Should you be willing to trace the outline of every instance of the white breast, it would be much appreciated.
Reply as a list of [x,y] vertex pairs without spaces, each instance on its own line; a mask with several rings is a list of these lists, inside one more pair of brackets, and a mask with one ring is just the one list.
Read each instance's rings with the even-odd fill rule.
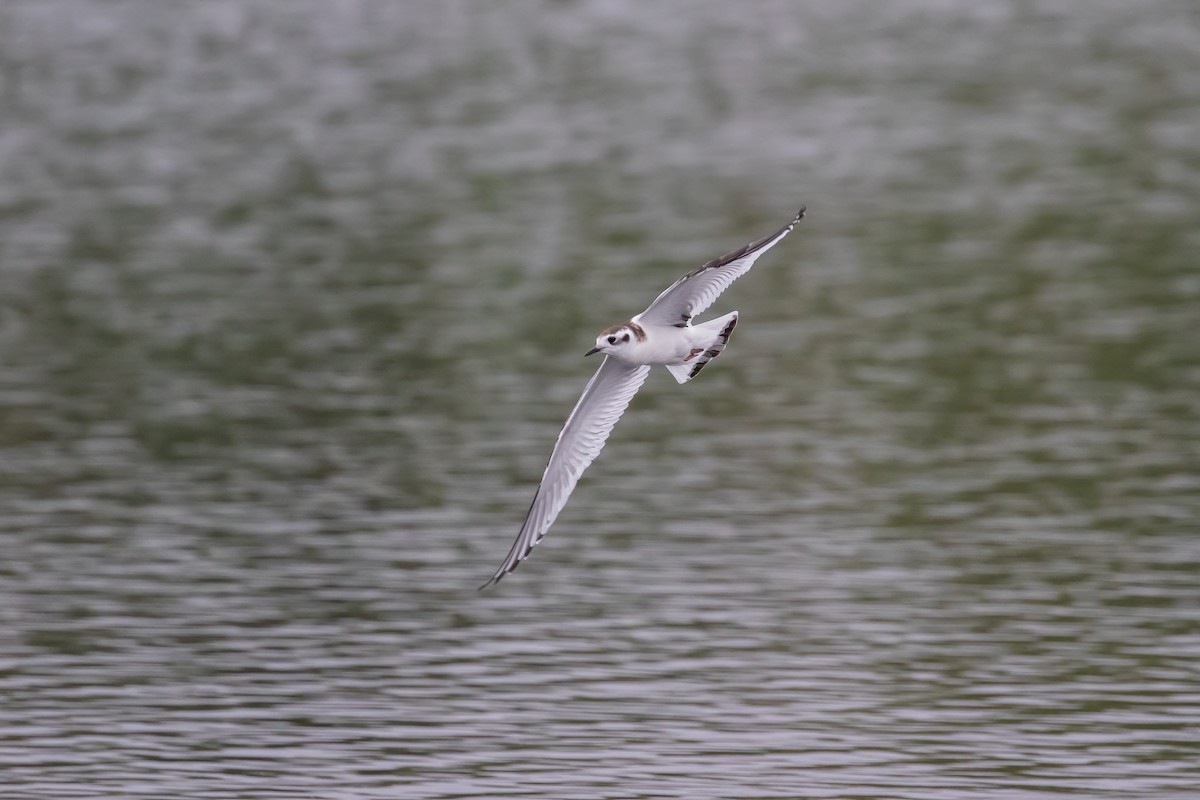
[[646,340],[637,342],[633,348],[624,348],[619,352],[612,353],[613,357],[633,365],[648,364],[667,364],[680,363],[696,345],[693,341],[695,329],[687,327],[683,328],[654,326],[646,328]]

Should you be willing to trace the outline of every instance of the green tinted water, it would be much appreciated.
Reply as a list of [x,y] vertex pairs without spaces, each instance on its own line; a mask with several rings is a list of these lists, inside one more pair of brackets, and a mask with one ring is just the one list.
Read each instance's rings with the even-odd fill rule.
[[[439,797],[895,797],[1185,796],[1196,782],[1200,447],[1200,232],[1200,25],[1187,3],[1103,3],[739,5],[264,3],[9,3],[0,8],[0,607],[0,760],[9,797]],[[474,592],[509,547],[560,425],[594,366],[580,358],[599,328],[634,313],[683,271],[777,227],[803,202],[810,218],[712,308],[742,312],[730,350],[690,385],[654,374],[534,558],[493,592]]]

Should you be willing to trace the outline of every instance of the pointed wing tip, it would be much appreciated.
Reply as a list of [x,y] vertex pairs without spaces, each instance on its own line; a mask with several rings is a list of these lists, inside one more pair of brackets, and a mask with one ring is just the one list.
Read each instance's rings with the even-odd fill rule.
[[805,218],[807,210],[807,206],[801,206],[792,221],[787,224],[776,236],[779,238],[791,232],[799,222],[800,222]]
[[[478,587],[478,591],[482,591],[498,583],[505,577],[513,573],[530,555],[534,546],[541,540],[531,542],[514,560],[512,551],[504,562],[485,583]],[[516,546],[514,543],[514,551]]]
[[477,590],[481,592],[499,583],[505,577],[511,573],[518,566],[520,562],[518,562],[511,567],[503,566],[500,568],[483,584],[479,586]]
[[505,577],[510,574],[521,564],[523,559],[521,559],[510,565],[507,562],[502,566],[483,584],[478,587],[478,591],[483,591],[498,583]]

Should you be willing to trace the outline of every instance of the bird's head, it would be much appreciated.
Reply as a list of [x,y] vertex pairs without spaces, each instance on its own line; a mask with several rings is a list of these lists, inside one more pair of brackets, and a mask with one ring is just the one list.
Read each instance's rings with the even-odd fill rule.
[[599,333],[595,341],[595,347],[587,352],[585,356],[600,353],[618,355],[634,346],[636,342],[645,338],[644,332],[633,322],[610,326]]

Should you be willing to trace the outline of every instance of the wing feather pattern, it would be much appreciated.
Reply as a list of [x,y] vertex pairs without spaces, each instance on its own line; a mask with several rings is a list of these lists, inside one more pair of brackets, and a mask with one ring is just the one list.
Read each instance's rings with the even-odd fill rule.
[[802,207],[793,220],[773,234],[709,262],[685,275],[665,290],[640,314],[634,317],[633,321],[644,324],[683,327],[696,315],[707,309],[732,282],[750,270],[757,258],[785,237],[806,214]]
[[600,453],[613,428],[651,371],[648,365],[631,366],[607,356],[590,380],[560,433],[524,523],[511,549],[501,565],[481,589],[496,583],[518,566],[543,537],[564,506],[583,472]]

